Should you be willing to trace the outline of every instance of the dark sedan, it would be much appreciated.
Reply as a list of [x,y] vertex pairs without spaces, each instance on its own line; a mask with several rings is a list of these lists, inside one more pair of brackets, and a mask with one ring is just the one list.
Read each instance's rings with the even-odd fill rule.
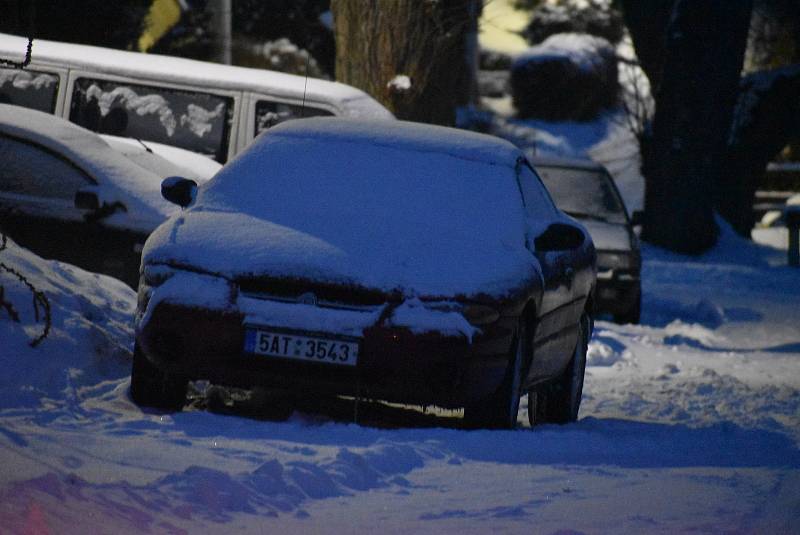
[[597,249],[597,313],[610,313],[616,323],[639,323],[641,311],[641,258],[639,242],[621,196],[612,178],[604,167],[589,161],[539,157],[534,159],[535,167],[560,209],[581,221],[589,231]]
[[529,392],[532,423],[576,420],[581,396],[595,280],[595,252],[587,231],[556,208],[531,166],[512,144],[486,135],[411,123],[373,123],[330,118],[292,121],[273,127],[199,190],[186,180],[165,180],[164,196],[188,209],[155,230],[144,247],[130,394],[138,404],[176,410],[184,404],[188,380],[203,379],[221,385],[262,389],[291,398],[319,399],[337,395],[464,409],[469,426],[510,428],[516,425],[521,394]]

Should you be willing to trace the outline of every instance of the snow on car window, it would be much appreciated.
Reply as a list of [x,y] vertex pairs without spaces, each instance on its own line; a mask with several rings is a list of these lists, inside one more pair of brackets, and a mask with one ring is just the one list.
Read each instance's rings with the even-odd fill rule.
[[28,70],[0,68],[0,103],[11,104],[34,109],[48,113],[54,113],[58,88],[60,79],[58,75],[38,71]]
[[60,199],[72,201],[77,190],[90,184],[90,179],[82,172],[67,161],[44,149],[6,136],[0,136],[0,160],[3,164],[0,168],[0,191],[18,194]]
[[609,177],[604,172],[587,169],[537,166],[537,170],[550,193],[559,208],[571,215],[597,218],[616,223],[625,223],[626,219],[624,205],[615,191]]
[[141,139],[175,146],[210,156],[220,162],[226,161],[232,119],[233,99],[212,94],[102,80],[81,78],[76,81],[71,104],[70,120],[86,128],[101,133]]
[[265,130],[277,124],[287,120],[298,118],[320,116],[332,116],[334,114],[326,110],[307,106],[300,106],[283,103],[264,100],[260,100],[256,103],[255,118],[255,134],[256,136]]

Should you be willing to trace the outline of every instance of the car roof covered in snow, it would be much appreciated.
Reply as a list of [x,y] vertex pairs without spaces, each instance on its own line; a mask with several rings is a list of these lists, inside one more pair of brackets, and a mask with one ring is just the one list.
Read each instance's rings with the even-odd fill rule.
[[[188,84],[200,88],[212,88],[231,91],[246,90],[281,97],[328,103],[338,108],[341,114],[354,117],[393,118],[392,114],[363,91],[345,84],[262,69],[247,68],[161,55],[134,52],[36,39],[34,43],[33,62],[40,65],[49,64],[100,73],[128,76],[141,81],[154,80],[161,84],[168,83]],[[27,40],[21,37],[0,33],[0,55],[8,59],[22,61],[26,50]]]
[[157,223],[176,211],[176,207],[165,201],[160,195],[160,185],[162,178],[136,164],[121,153],[116,151],[97,134],[53,115],[13,105],[0,104],[0,133],[14,137],[28,140],[67,158],[85,172],[99,181],[101,186],[114,189],[116,197],[110,201],[121,200],[130,211],[134,210],[141,218]]
[[497,137],[470,131],[412,122],[398,121],[388,124],[381,121],[364,121],[345,118],[319,117],[284,122],[272,128],[251,146],[253,150],[259,150],[258,146],[267,143],[280,143],[279,138],[312,140],[326,142],[343,142],[361,145],[367,149],[371,146],[377,148],[383,147],[403,151],[433,153],[438,153],[462,159],[514,168],[523,154],[516,146],[507,141]]

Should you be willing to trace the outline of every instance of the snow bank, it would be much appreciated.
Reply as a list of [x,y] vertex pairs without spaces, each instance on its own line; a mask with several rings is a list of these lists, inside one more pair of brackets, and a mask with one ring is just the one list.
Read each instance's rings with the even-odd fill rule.
[[38,346],[32,348],[29,343],[43,332],[45,321],[35,319],[30,289],[5,270],[0,269],[0,286],[4,289],[3,300],[13,305],[20,318],[20,323],[13,322],[5,309],[0,308],[0,366],[4,370],[0,377],[0,408],[37,405],[42,397],[60,400],[74,400],[80,398],[82,388],[110,379],[118,379],[128,374],[132,347],[132,320],[135,307],[135,293],[123,283],[106,276],[89,273],[68,264],[41,259],[8,239],[6,250],[0,250],[0,262],[22,274],[35,288],[43,292],[50,303],[52,324],[49,334]]

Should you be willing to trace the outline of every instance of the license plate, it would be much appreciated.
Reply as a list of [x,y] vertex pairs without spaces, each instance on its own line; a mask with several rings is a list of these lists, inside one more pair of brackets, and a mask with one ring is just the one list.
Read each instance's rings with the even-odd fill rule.
[[272,357],[348,366],[356,366],[359,350],[359,344],[357,339],[349,338],[335,338],[303,335],[295,333],[251,328],[246,330],[245,345],[245,352]]

